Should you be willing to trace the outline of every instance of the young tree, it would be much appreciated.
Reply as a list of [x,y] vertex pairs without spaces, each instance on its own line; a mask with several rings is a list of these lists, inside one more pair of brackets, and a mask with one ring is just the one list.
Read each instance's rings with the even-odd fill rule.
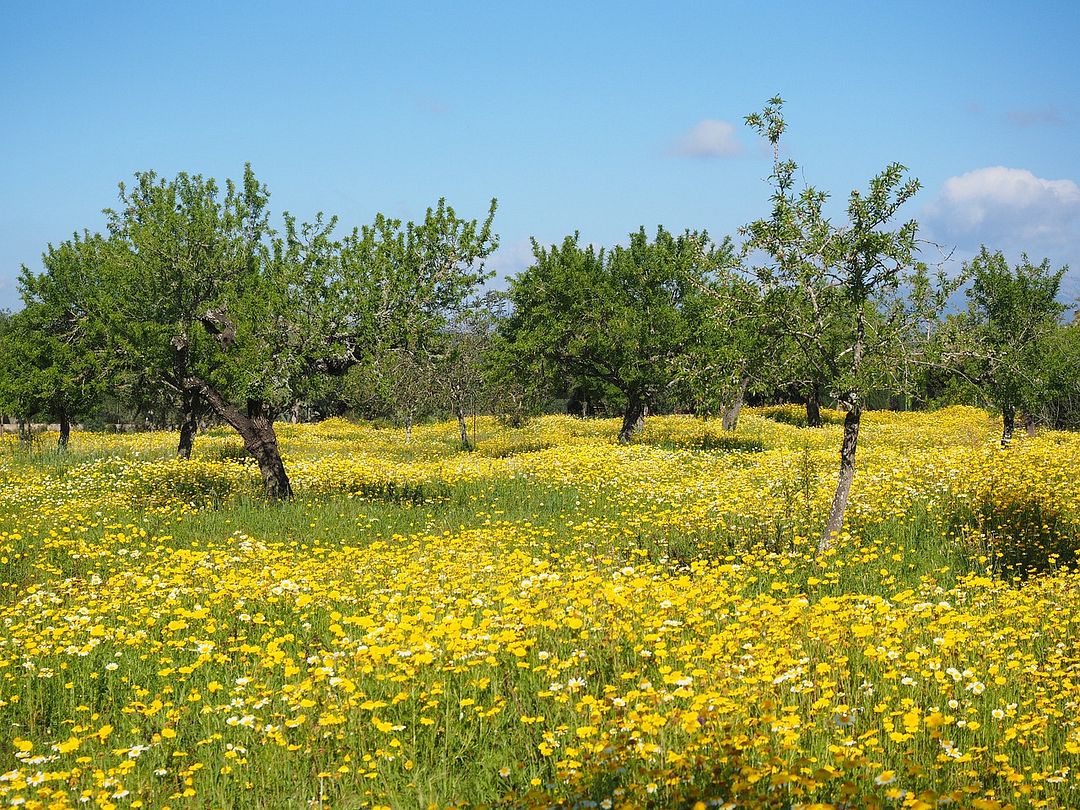
[[1001,410],[1003,426],[1001,444],[1005,448],[1011,443],[1017,410],[1021,410],[1029,421],[1029,431],[1033,431],[1035,414],[1048,397],[1052,383],[1049,359],[1046,354],[1065,308],[1056,300],[1066,267],[1052,271],[1048,259],[1035,266],[1024,254],[1019,264],[1011,269],[1002,252],[991,252],[983,245],[979,254],[965,266],[972,282],[967,289],[968,310],[961,326],[967,356],[973,364],[974,378],[990,399]]
[[[475,416],[489,399],[489,379],[485,373],[486,360],[492,349],[494,326],[490,311],[476,309],[460,318],[447,329],[444,340],[443,350],[437,359],[435,379],[440,398],[444,404],[457,419],[462,450],[472,450],[475,442]],[[469,413],[473,416],[474,426],[473,436],[470,440],[466,417]]]
[[691,341],[693,329],[687,315],[686,300],[700,295],[706,276],[727,259],[725,246],[716,247],[704,233],[687,232],[676,237],[660,227],[651,242],[643,229],[630,235],[629,244],[608,250],[580,247],[577,235],[567,237],[561,246],[542,247],[534,241],[534,264],[510,281],[509,299],[513,309],[503,332],[517,351],[545,359],[565,379],[604,383],[620,393],[625,403],[619,441],[626,442],[642,427],[649,407],[678,380],[677,364]]
[[401,349],[389,348],[371,358],[369,362],[354,366],[344,377],[342,395],[347,407],[368,417],[389,418],[404,427],[406,443],[411,441],[414,426],[418,420],[434,413],[435,370],[428,356]]
[[732,430],[736,428],[746,395],[751,390],[764,391],[775,385],[780,344],[759,287],[741,274],[736,267],[717,272],[704,288],[707,295],[689,299],[686,304],[688,317],[693,329],[693,338],[681,360],[682,390],[696,413],[705,416],[720,414],[723,430]]
[[491,227],[497,203],[493,198],[485,221],[460,219],[444,199],[428,211],[420,224],[377,216],[373,224],[357,230],[343,240],[341,250],[340,293],[324,330],[341,336],[320,366],[331,373],[341,373],[359,364],[345,390],[355,406],[365,399],[403,420],[408,436],[416,416],[437,406],[440,369],[455,325],[481,308],[479,288],[490,275],[483,263],[499,243]]
[[[828,549],[841,529],[854,475],[857,444],[866,394],[885,380],[896,383],[894,371],[906,363],[904,354],[911,345],[905,338],[929,311],[943,303],[948,290],[931,291],[925,266],[915,260],[917,223],[910,221],[894,231],[885,227],[919,188],[918,180],[905,178],[906,167],[892,163],[871,181],[867,193],[852,191],[848,199],[846,225],[834,226],[822,211],[828,195],[812,187],[795,191],[796,163],[780,159],[779,142],[786,128],[780,97],[771,99],[762,111],[747,116],[746,123],[766,138],[774,148],[772,215],[746,225],[747,250],[760,250],[770,261],[755,268],[755,275],[770,303],[775,321],[796,344],[817,381],[828,388],[846,410],[837,486],[819,548]],[[910,292],[906,299],[901,294],[902,285]]]

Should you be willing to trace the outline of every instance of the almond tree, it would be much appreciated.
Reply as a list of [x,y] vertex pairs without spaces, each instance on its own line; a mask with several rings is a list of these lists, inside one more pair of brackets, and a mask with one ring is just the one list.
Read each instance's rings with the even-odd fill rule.
[[1008,447],[1012,439],[1017,411],[1022,410],[1029,422],[1029,432],[1034,430],[1034,414],[1046,399],[1051,383],[1045,353],[1065,308],[1056,300],[1066,267],[1052,271],[1048,259],[1035,266],[1025,254],[1012,269],[1001,252],[991,252],[985,247],[965,266],[972,282],[967,289],[968,311],[959,323],[966,350],[961,353],[971,363],[973,379],[1002,413],[1002,447]]
[[950,288],[941,278],[937,290],[930,288],[926,266],[916,260],[916,221],[909,221],[892,231],[887,226],[920,188],[918,180],[906,178],[906,167],[894,162],[872,179],[866,192],[852,191],[848,199],[846,224],[834,226],[823,211],[828,196],[810,185],[797,191],[795,180],[798,167],[794,161],[780,159],[780,140],[787,126],[782,114],[783,100],[775,96],[760,113],[748,115],[745,122],[773,145],[772,214],[744,227],[747,251],[760,250],[769,260],[753,269],[771,308],[772,318],[798,349],[802,361],[846,410],[837,485],[819,547],[826,550],[841,530],[853,479],[861,419],[868,390],[886,384],[901,385],[896,373],[906,365],[914,327],[943,305]]
[[11,316],[5,326],[0,348],[0,396],[19,414],[21,423],[38,414],[57,421],[59,427],[58,448],[63,451],[68,446],[72,419],[100,397],[113,362],[113,355],[106,335],[92,316],[101,294],[99,279],[87,270],[95,265],[109,246],[101,237],[83,234],[57,246],[50,245],[43,255],[44,272],[36,274],[23,266],[18,286],[24,309]]
[[[99,295],[83,308],[98,333],[109,336],[114,385],[134,378],[171,392],[185,413],[178,453],[190,455],[196,405],[201,402],[240,434],[248,451],[258,463],[267,495],[276,500],[293,494],[273,427],[274,417],[319,387],[319,377],[341,374],[407,333],[423,336],[434,320],[482,271],[476,267],[497,243],[491,232],[494,203],[485,224],[459,219],[442,200],[418,225],[379,217],[375,225],[335,239],[336,219],[318,215],[312,223],[299,223],[286,213],[282,232],[275,232],[269,224],[269,194],[247,166],[242,183],[219,187],[214,180],[182,173],[169,180],[150,172],[136,174],[133,186],[120,185],[120,206],[106,211],[109,230],[108,249],[83,258],[80,272],[95,279]],[[47,266],[44,280],[55,273]]]
[[581,246],[577,235],[567,237],[562,244],[546,248],[534,242],[534,264],[511,280],[508,297],[512,310],[502,334],[517,353],[541,358],[565,380],[599,383],[618,392],[624,402],[623,421],[617,438],[625,443],[642,428],[647,413],[679,380],[680,361],[695,337],[687,301],[701,295],[705,278],[728,259],[727,245],[716,247],[704,233],[688,232],[675,236],[660,227],[652,241],[642,229],[630,235],[629,244],[607,250]]

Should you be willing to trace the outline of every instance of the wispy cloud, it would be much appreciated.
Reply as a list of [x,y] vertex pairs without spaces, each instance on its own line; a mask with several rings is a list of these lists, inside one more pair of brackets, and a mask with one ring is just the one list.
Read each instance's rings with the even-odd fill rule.
[[736,127],[728,122],[712,119],[706,119],[697,123],[679,139],[674,148],[674,153],[681,156],[700,158],[730,157],[741,154],[744,150],[743,145],[735,138]]
[[1066,123],[1066,119],[1057,108],[1048,105],[1040,108],[1010,110],[1006,112],[1006,118],[1013,124],[1020,127],[1049,126],[1061,126]]

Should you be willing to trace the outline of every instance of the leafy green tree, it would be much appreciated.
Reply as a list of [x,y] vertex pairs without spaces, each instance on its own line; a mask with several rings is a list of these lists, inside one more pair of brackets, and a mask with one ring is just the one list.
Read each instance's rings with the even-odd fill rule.
[[62,450],[68,446],[72,419],[101,397],[110,362],[108,339],[91,316],[100,297],[99,278],[84,271],[94,265],[108,249],[107,241],[98,236],[76,235],[73,239],[58,246],[50,246],[43,256],[44,272],[36,274],[23,266],[18,284],[25,308],[10,317],[4,331],[0,377],[0,395],[24,422],[37,415],[56,420],[59,425],[58,447]]
[[373,359],[389,349],[421,354],[437,354],[449,325],[479,305],[480,285],[492,275],[485,270],[484,261],[499,244],[492,225],[497,203],[493,198],[485,221],[461,219],[443,199],[427,212],[421,223],[406,222],[378,215],[372,225],[355,230],[341,242],[340,276],[336,281],[338,295],[326,318],[329,333],[338,335],[337,354],[327,362],[331,371],[337,357],[347,365]]
[[99,269],[111,293],[101,314],[126,370],[172,392],[184,413],[178,454],[189,456],[195,428],[195,404],[199,399],[240,434],[249,453],[256,458],[269,497],[286,498],[292,494],[273,428],[275,410],[284,406],[300,368],[297,336],[288,326],[290,299],[287,278],[292,267],[273,260],[267,247],[271,233],[267,211],[269,195],[248,166],[240,186],[228,181],[223,191],[214,180],[181,173],[173,179],[158,178],[154,172],[138,173],[131,188],[120,184],[119,208],[105,210],[116,250]]
[[1045,422],[1056,429],[1080,430],[1080,360],[1080,313],[1076,313],[1069,324],[1057,327],[1048,337],[1044,359],[1049,384],[1041,412]]
[[216,416],[235,428],[258,463],[269,497],[289,498],[292,488],[282,462],[273,423],[274,417],[305,397],[324,395],[323,375],[339,375],[390,348],[410,348],[408,341],[422,342],[482,277],[482,260],[497,244],[491,231],[494,203],[485,224],[460,219],[442,200],[419,225],[378,217],[373,226],[357,229],[342,239],[335,238],[336,219],[318,215],[313,222],[301,223],[286,213],[282,232],[275,232],[269,223],[269,195],[248,166],[242,182],[219,188],[214,180],[180,173],[175,179],[160,179],[153,172],[137,174],[133,187],[120,186],[120,207],[105,212],[116,249],[100,269],[110,294],[100,315],[124,366],[172,392],[185,413],[179,452],[190,453],[195,404],[201,400]]
[[687,232],[676,237],[660,227],[651,242],[643,229],[631,234],[628,245],[606,250],[580,246],[578,235],[568,236],[560,246],[543,247],[534,241],[534,263],[510,282],[509,300],[513,309],[503,332],[518,353],[541,358],[564,379],[606,384],[619,393],[624,403],[623,420],[618,439],[625,443],[643,426],[646,412],[679,381],[678,366],[694,335],[686,301],[703,294],[701,289],[708,275],[728,259],[727,245],[716,247],[706,234]]
[[972,367],[971,374],[992,402],[1001,410],[1003,426],[1001,445],[1007,448],[1013,436],[1017,411],[1023,411],[1030,421],[1049,397],[1052,386],[1050,349],[1064,308],[1056,299],[1066,267],[1053,271],[1048,259],[1035,266],[1026,255],[1012,269],[1002,252],[991,252],[984,245],[978,255],[965,265],[972,284],[967,288],[968,310],[960,326],[965,338],[966,354]]
[[827,549],[841,529],[853,479],[861,418],[868,391],[900,384],[895,371],[906,366],[914,329],[942,305],[949,291],[943,281],[935,291],[931,286],[925,265],[916,260],[916,221],[909,221],[893,231],[885,227],[919,188],[918,180],[905,178],[906,167],[893,163],[871,180],[867,193],[852,191],[847,201],[847,224],[835,226],[822,212],[828,195],[811,186],[796,191],[797,163],[780,159],[780,139],[786,129],[780,97],[771,99],[761,112],[748,115],[745,122],[767,139],[774,148],[772,211],[768,218],[757,220],[744,227],[747,251],[758,250],[769,260],[753,269],[776,323],[798,348],[815,381],[827,387],[846,410],[837,486],[819,546]]
[[491,399],[491,407],[497,418],[505,425],[516,428],[522,427],[528,418],[540,413],[555,383],[552,365],[543,356],[526,350],[523,343],[516,343],[513,338],[510,316],[504,307],[510,302],[505,292],[494,296],[492,315],[494,329],[489,347],[484,357],[484,373]]
[[33,358],[34,348],[30,345],[33,335],[20,315],[4,312],[0,322],[0,413],[13,416],[17,420],[20,440],[27,443],[30,439],[29,422],[42,408],[39,383],[39,370]]

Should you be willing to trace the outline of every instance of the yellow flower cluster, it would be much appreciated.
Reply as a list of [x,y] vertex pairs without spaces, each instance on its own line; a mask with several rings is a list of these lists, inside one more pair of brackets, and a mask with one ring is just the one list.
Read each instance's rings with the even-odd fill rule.
[[476,452],[458,451],[455,424],[418,426],[413,435],[338,420],[278,429],[299,499],[285,506],[257,504],[257,474],[226,433],[200,438],[192,461],[170,460],[171,435],[73,436],[71,456],[26,458],[14,445],[0,457],[0,803],[28,807],[378,806],[904,808],[1076,807],[1080,760],[1080,576],[1070,568],[1080,517],[1080,436],[1046,433],[1001,452],[988,414],[956,407],[936,414],[867,414],[846,533],[826,555],[814,546],[833,483],[841,428],[805,429],[750,410],[734,435],[689,417],[652,418],[643,438],[628,447],[615,443],[616,422],[547,417],[514,431],[480,419]]

